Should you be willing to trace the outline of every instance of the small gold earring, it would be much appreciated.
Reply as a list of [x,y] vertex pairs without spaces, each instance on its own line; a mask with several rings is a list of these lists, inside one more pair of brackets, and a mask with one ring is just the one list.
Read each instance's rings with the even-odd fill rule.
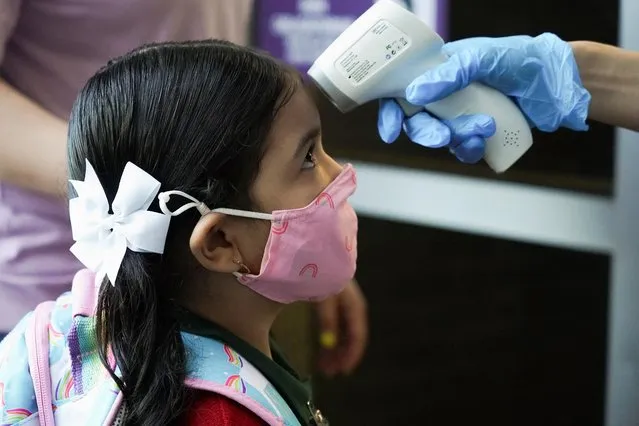
[[249,268],[238,259],[234,257],[233,262],[239,266],[240,270],[239,272],[243,273],[248,274],[251,272]]

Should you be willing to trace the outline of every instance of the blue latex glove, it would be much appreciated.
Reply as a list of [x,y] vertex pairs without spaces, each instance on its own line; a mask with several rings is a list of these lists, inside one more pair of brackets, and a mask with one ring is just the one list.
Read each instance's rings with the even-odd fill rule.
[[[563,126],[574,130],[588,130],[586,120],[591,97],[582,84],[571,46],[553,34],[546,33],[537,37],[519,36],[500,38],[472,38],[446,44],[442,50],[450,57],[448,61],[428,71],[413,81],[406,89],[406,98],[411,104],[424,105],[439,100],[475,81],[479,81],[495,88],[513,99],[523,112],[531,126],[550,133]],[[407,119],[396,102],[386,99],[381,101],[378,123],[379,134],[385,142],[392,143],[399,135],[403,128],[409,138],[418,144],[433,148],[447,146],[463,162],[477,162],[483,154],[484,140],[495,132],[494,120],[482,115],[461,117],[451,121],[441,121],[424,112]]]

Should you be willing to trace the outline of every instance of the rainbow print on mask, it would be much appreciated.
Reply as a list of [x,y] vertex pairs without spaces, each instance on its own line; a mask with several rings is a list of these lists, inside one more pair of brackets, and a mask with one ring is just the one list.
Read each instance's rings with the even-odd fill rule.
[[237,367],[240,368],[243,366],[243,362],[239,354],[227,345],[224,345],[224,350],[228,358],[228,362]]
[[313,278],[316,278],[317,275],[319,270],[318,266],[315,264],[307,264],[300,270],[299,274],[300,278],[302,276],[309,275]]
[[246,385],[243,379],[238,375],[233,375],[228,377],[225,383],[226,386],[231,388],[238,392],[242,393],[246,393]]
[[353,183],[353,171],[351,165],[346,165],[340,174],[309,204],[301,208],[278,210],[259,218],[270,220],[271,224],[268,241],[263,254],[259,274],[234,272],[237,280],[263,296],[278,303],[287,304],[299,301],[320,300],[340,292],[352,278],[356,269],[357,245],[357,217],[352,207],[347,201],[356,189]]
[[5,421],[8,424],[13,424],[22,421],[32,415],[32,414],[29,410],[21,408],[14,409],[10,409],[6,410],[6,414]]
[[315,202],[316,205],[324,205],[328,204],[331,209],[335,208],[334,202],[332,198],[328,193],[324,192],[317,197],[317,198]]
[[278,222],[274,222],[272,223],[271,230],[274,234],[279,234],[277,235],[283,234],[287,231],[289,223],[288,221],[284,221],[280,223]]

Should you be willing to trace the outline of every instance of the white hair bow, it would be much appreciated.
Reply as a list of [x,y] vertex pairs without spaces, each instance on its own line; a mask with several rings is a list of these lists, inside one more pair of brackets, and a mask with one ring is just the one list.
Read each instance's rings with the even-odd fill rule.
[[70,181],[79,196],[69,201],[72,232],[75,243],[70,250],[86,267],[96,273],[96,284],[100,285],[105,275],[114,286],[126,249],[143,253],[163,253],[171,217],[163,214],[147,210],[159,191],[160,183],[149,174],[130,162],[126,164],[120,181],[118,190],[111,206],[111,215],[107,197],[93,168],[87,159],[85,177],[84,181]]

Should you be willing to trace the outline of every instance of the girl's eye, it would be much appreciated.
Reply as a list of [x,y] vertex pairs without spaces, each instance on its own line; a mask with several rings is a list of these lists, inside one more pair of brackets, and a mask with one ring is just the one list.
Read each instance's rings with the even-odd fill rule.
[[307,169],[314,168],[316,165],[316,160],[313,154],[315,149],[315,145],[313,144],[309,149],[305,157],[302,167],[302,169]]

